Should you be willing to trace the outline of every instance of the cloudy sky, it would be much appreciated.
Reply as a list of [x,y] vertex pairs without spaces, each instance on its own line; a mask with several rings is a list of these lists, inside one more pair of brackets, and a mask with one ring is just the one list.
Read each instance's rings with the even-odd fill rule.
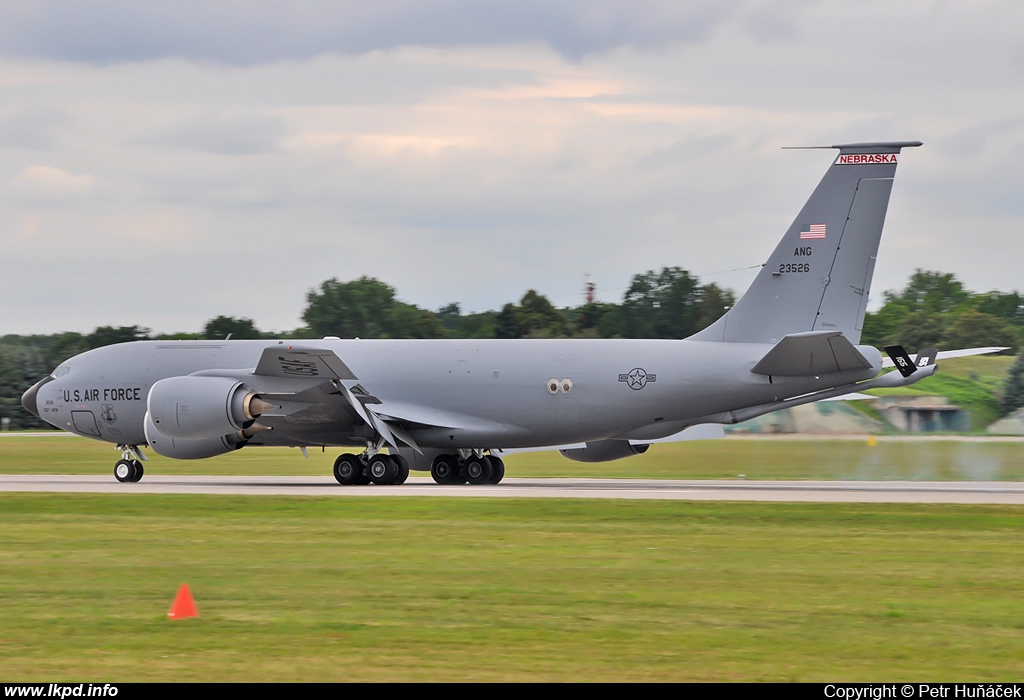
[[455,300],[466,310],[497,308],[533,287],[560,306],[580,304],[585,273],[597,284],[599,299],[618,301],[633,274],[666,266],[682,266],[705,280],[743,291],[776,243],[832,160],[831,151],[783,151],[781,147],[872,140],[922,140],[926,146],[904,152],[894,189],[872,292],[902,287],[915,267],[954,273],[973,291],[1023,289],[1024,222],[1024,3],[1015,0],[925,1],[718,0],[683,2],[411,0],[374,2],[217,0],[53,2],[13,0],[0,7],[0,333],[88,332],[98,325],[141,325],[159,332],[196,331],[217,314],[251,317],[261,329],[285,331],[299,326],[307,292],[329,278],[377,277],[396,288],[401,299],[433,310]]

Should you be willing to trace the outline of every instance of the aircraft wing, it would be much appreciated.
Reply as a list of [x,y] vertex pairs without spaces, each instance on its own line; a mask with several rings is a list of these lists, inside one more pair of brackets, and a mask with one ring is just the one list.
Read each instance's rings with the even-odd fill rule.
[[781,376],[811,376],[836,373],[844,371],[871,369],[872,363],[839,331],[811,331],[785,335],[770,351],[755,364],[751,371],[758,374]]
[[723,425],[716,423],[706,423],[702,424],[693,425],[675,434],[663,438],[640,440],[629,440],[631,445],[639,445],[668,443],[695,440],[712,439],[723,438],[725,435]]
[[[598,441],[602,443],[627,443],[632,446],[643,446],[655,444],[707,439],[717,439],[725,436],[723,425],[709,423],[692,425],[677,433],[666,437],[654,439],[611,439]],[[519,453],[551,451],[581,450],[588,447],[588,443],[574,443],[568,444],[523,448],[516,448],[492,450],[495,454],[504,455]]]
[[355,374],[333,350],[323,348],[287,346],[281,345],[265,349],[252,375],[270,378],[279,386],[292,384],[297,388],[313,383],[329,381],[346,400],[356,414],[389,444],[397,449],[399,441],[419,452],[421,451],[409,432],[409,424],[428,427],[467,429],[494,428],[488,421],[427,407],[392,401],[382,401],[360,384],[348,385],[359,380]]

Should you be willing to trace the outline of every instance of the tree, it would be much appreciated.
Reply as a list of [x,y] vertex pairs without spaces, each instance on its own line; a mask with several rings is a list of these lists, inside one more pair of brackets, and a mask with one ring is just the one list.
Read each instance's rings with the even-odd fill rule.
[[531,289],[524,294],[517,309],[520,333],[525,336],[544,337],[566,337],[570,335],[568,322],[564,314],[557,310],[546,297]]
[[976,295],[971,301],[971,306],[977,311],[997,317],[1016,326],[1024,326],[1024,299],[1018,292],[1004,293],[994,290],[984,294]]
[[949,324],[940,347],[944,349],[955,349],[972,347],[991,346],[1009,347],[1011,352],[1018,346],[1017,334],[1014,328],[1002,319],[995,316],[969,309],[960,312]]
[[230,335],[232,339],[259,339],[264,336],[255,326],[252,319],[230,317],[222,315],[208,321],[204,328],[203,337],[209,339],[220,340],[225,339]]
[[445,331],[449,337],[459,337],[462,330],[462,320],[460,303],[454,302],[440,308],[435,314]]
[[522,337],[521,328],[519,321],[519,315],[515,305],[507,302],[495,319],[495,338],[518,338]]
[[334,277],[322,283],[319,292],[311,290],[307,295],[307,306],[302,318],[313,333],[318,336],[338,336],[348,338],[360,337],[367,338],[389,338],[388,329],[391,308],[395,300],[395,290],[383,282],[365,276],[345,284]]
[[429,311],[401,302],[394,302],[388,312],[388,317],[385,324],[385,330],[390,338],[446,338],[446,330],[437,316]]
[[935,313],[949,313],[966,303],[971,298],[971,293],[963,288],[962,284],[953,274],[917,269],[911,277],[907,287],[897,294],[885,292],[886,304],[895,301],[910,313],[917,311],[927,311]]
[[727,312],[735,303],[735,296],[732,290],[720,288],[713,283],[700,286],[696,305],[697,311],[696,330],[701,330],[709,326]]
[[132,342],[140,340],[146,340],[150,338],[150,329],[137,326],[121,327],[102,326],[96,328],[93,333],[85,337],[86,344],[91,348],[96,348],[119,343]]
[[12,429],[43,428],[50,427],[24,410],[20,400],[22,393],[45,376],[50,371],[46,363],[43,352],[38,347],[26,346],[20,347],[0,346],[0,418],[8,418]]
[[613,310],[613,305],[596,302],[590,302],[576,309],[575,328],[577,332],[585,333],[590,332],[597,334],[598,330],[603,318]]
[[686,271],[678,267],[667,267],[657,273],[653,271],[635,275],[623,301],[623,336],[634,338],[684,338],[698,331],[700,313],[697,305],[700,295],[697,280]]
[[1001,406],[1005,413],[1009,413],[1018,409],[1024,406],[1024,354],[1020,354],[1011,366],[1004,384]]
[[928,348],[936,348],[942,346],[946,335],[947,329],[946,321],[941,314],[927,311],[917,311],[906,316],[900,326],[896,335],[898,340],[888,341],[897,343],[912,351]]
[[307,294],[308,305],[302,316],[313,335],[370,338],[442,338],[446,335],[444,327],[432,312],[395,300],[395,290],[384,282],[365,276],[351,282],[343,283],[334,278],[323,282],[319,292],[311,291]]

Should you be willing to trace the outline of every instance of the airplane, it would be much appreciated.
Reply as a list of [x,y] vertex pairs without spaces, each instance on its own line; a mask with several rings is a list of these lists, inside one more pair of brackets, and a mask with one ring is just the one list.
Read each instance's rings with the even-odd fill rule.
[[[745,294],[726,314],[707,328],[684,340],[560,339],[376,340],[329,337],[315,340],[138,341],[94,349],[67,360],[22,395],[24,408],[56,428],[115,444],[121,455],[113,471],[120,482],[136,482],[144,475],[142,446],[174,459],[201,459],[256,446],[363,448],[337,456],[333,476],[342,484],[403,484],[411,470],[428,471],[437,483],[497,484],[504,476],[503,454],[524,449],[559,449],[567,459],[597,463],[643,453],[655,442],[721,436],[723,426],[785,408],[880,387],[907,386],[935,372],[938,353],[923,350],[914,360],[898,345],[881,351],[859,343],[888,200],[902,149],[923,145],[919,141],[836,144],[836,158]],[[993,352],[992,347],[959,352]],[[882,374],[885,365],[900,370]]]

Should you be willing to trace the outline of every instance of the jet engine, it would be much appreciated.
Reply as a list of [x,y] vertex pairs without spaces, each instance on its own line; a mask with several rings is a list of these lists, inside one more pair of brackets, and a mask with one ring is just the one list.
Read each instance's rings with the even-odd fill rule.
[[587,442],[585,448],[575,448],[559,450],[562,455],[569,459],[580,462],[604,462],[644,453],[650,446],[646,444],[633,445],[627,440],[608,439],[592,442]]
[[177,459],[202,459],[224,454],[239,449],[248,442],[241,433],[236,433],[213,437],[194,439],[186,439],[169,437],[157,430],[148,411],[145,418],[144,430],[146,438],[149,445],[156,453],[166,457]]
[[208,438],[216,438],[248,428],[257,416],[276,406],[264,401],[238,381],[230,378],[206,376],[181,376],[163,379],[155,382],[149,393],[147,402],[148,414],[155,430],[167,437],[194,440]]

